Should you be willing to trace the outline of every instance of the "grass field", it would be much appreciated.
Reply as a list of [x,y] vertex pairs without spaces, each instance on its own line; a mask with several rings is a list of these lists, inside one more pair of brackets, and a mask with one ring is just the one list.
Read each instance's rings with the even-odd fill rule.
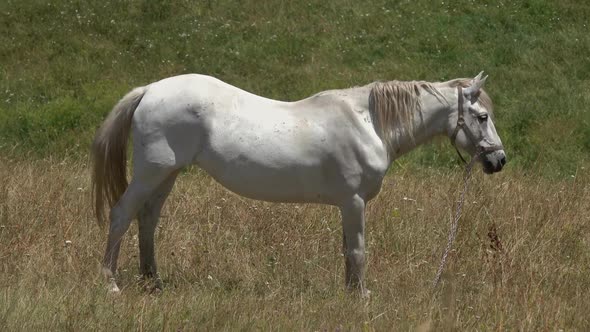
[[[590,5],[583,1],[568,0],[554,1],[532,0],[497,2],[465,0],[453,1],[318,0],[300,1],[152,1],[0,0],[0,330],[307,330],[311,331],[454,330],[590,330],[590,111]],[[457,158],[447,139],[438,140],[396,161],[379,197],[368,208],[368,285],[373,294],[368,302],[346,293],[338,210],[324,206],[271,204],[247,200],[227,192],[199,169],[184,171],[167,203],[156,240],[159,265],[165,284],[164,292],[152,295],[138,278],[137,226],[126,235],[118,276],[124,292],[118,297],[108,296],[98,272],[107,233],[93,221],[89,196],[88,147],[96,129],[118,99],[133,87],[178,74],[197,72],[212,75],[259,95],[282,100],[297,100],[322,90],[354,86],[385,79],[438,81],[473,76],[483,69],[490,75],[486,88],[495,103],[495,121],[509,160],[504,172],[487,178],[478,170],[474,176],[455,245],[440,288],[433,292],[430,286],[442,255],[462,176]]]
[[5,184],[0,192],[0,330],[310,330],[478,330],[589,330],[590,282],[590,175],[587,169],[580,169],[575,178],[555,181],[516,172],[485,176],[479,169],[474,176],[457,239],[440,287],[435,291],[430,287],[444,249],[452,208],[460,190],[461,174],[453,171],[425,170],[418,173],[402,171],[387,176],[382,193],[368,208],[368,285],[373,294],[368,302],[346,292],[343,284],[344,266],[341,251],[341,227],[336,209],[321,206],[272,204],[246,200],[227,192],[197,169],[183,174],[169,200],[157,236],[157,254],[165,287],[162,294],[150,294],[138,278],[137,228],[133,225],[123,245],[119,279],[123,288],[122,295],[110,297],[98,272],[106,234],[95,223],[90,212],[88,170],[81,162],[41,160],[33,162],[5,161],[0,164],[0,180]]

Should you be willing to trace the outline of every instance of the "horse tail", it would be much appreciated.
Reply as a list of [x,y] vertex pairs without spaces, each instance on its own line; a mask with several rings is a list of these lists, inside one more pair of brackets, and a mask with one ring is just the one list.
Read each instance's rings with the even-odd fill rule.
[[128,185],[127,176],[127,147],[132,118],[148,87],[138,87],[133,90],[123,97],[116,105],[98,130],[91,147],[91,152],[93,165],[92,180],[92,192],[95,215],[100,226],[104,223],[105,211],[105,203],[111,209],[124,193]]

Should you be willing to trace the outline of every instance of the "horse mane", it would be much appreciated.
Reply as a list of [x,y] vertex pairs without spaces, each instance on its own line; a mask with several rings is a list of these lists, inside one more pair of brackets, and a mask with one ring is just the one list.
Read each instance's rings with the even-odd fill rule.
[[414,125],[415,114],[422,115],[422,103],[419,97],[422,89],[440,99],[444,99],[439,91],[431,83],[423,81],[397,81],[378,82],[374,83],[369,95],[369,107],[377,133],[390,149],[393,148],[394,136],[397,130],[399,135],[408,135],[413,141]]

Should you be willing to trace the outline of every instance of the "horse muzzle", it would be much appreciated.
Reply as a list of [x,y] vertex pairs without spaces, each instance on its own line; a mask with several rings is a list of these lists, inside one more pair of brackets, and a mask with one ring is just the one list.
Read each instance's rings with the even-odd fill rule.
[[500,172],[503,168],[507,161],[506,156],[504,150],[497,150],[488,153],[481,156],[481,161],[483,168],[484,173],[489,174]]

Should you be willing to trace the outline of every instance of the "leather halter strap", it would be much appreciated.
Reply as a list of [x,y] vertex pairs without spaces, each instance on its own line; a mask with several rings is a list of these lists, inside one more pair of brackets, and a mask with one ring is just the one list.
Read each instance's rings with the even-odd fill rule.
[[482,140],[477,140],[475,136],[465,122],[464,113],[464,102],[463,89],[459,85],[458,90],[458,116],[457,125],[450,138],[452,144],[455,148],[461,160],[467,165],[467,162],[460,152],[456,145],[456,137],[461,129],[476,148],[476,152],[475,157],[491,152],[504,149],[502,145],[497,145],[489,146],[485,147],[480,144]]

